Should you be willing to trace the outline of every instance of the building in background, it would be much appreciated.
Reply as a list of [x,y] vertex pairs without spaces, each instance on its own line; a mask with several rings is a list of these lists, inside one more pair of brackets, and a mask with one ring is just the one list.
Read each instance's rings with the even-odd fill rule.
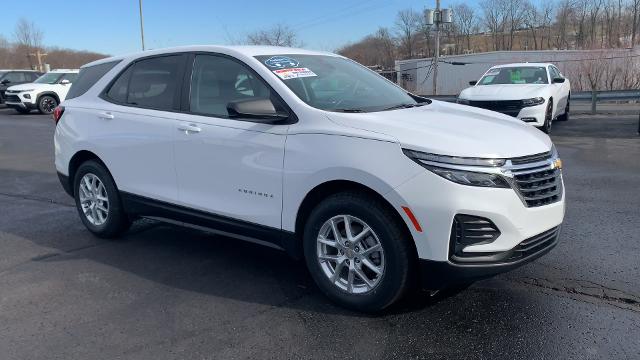
[[[562,73],[569,78],[573,91],[640,89],[640,46],[630,49],[567,50],[511,51],[502,51],[450,56],[441,56],[438,71],[438,95],[457,95],[463,89],[469,86],[469,81],[478,80],[482,74],[492,66],[501,64],[525,62],[548,62],[556,64]],[[398,75],[396,80],[399,85],[411,92],[421,95],[433,95],[432,65],[432,58],[419,59],[399,60],[395,61],[395,69]]]

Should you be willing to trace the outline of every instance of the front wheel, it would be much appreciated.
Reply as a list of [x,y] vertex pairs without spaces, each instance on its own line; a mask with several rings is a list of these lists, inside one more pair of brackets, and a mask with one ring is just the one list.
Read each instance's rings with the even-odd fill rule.
[[38,109],[41,114],[52,114],[54,110],[57,106],[58,104],[57,100],[53,97],[48,95],[41,96],[38,102]]
[[551,99],[548,101],[548,105],[545,114],[545,120],[543,124],[539,129],[545,133],[548,134],[550,133],[553,119],[553,103]]
[[357,192],[345,192],[330,196],[318,205],[312,212],[306,224],[304,232],[304,245],[305,259],[311,275],[318,286],[330,299],[345,307],[364,312],[378,312],[389,306],[401,298],[411,287],[413,283],[415,253],[410,245],[410,236],[388,207],[378,200]]
[[74,194],[77,210],[83,223],[87,229],[95,235],[102,238],[113,238],[118,236],[124,232],[130,227],[131,223],[122,206],[116,185],[105,167],[100,163],[91,159],[79,166],[74,178]]
[[566,103],[564,114],[558,116],[557,120],[560,121],[568,121],[569,119],[570,106],[570,102],[568,98],[567,100],[567,105]]

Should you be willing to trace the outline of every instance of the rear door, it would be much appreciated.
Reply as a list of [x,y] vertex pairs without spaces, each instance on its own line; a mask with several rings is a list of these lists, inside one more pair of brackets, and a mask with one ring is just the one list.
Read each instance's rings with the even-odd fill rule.
[[99,147],[100,154],[111,172],[120,190],[132,194],[169,202],[177,202],[177,187],[175,169],[173,142],[177,127],[175,117],[179,104],[186,57],[182,54],[143,58],[132,64],[115,79],[102,96],[87,109],[76,109],[91,114],[92,124],[100,138],[93,139],[92,143]]
[[253,71],[243,63],[231,57],[211,54],[199,54],[194,57],[191,76],[187,78],[190,83],[185,89],[190,89],[183,106],[183,113],[177,115],[178,123],[175,133],[176,172],[178,177],[179,199],[182,205],[205,211],[212,214],[281,229],[282,189],[282,177],[285,143],[288,125],[258,123],[245,119],[230,118],[226,108],[230,102],[247,99],[272,99],[279,107],[284,105],[272,89]]

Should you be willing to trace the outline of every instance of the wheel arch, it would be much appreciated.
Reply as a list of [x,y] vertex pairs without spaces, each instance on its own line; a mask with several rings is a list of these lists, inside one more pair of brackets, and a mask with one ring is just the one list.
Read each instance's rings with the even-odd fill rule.
[[295,226],[296,242],[294,252],[302,256],[302,242],[305,223],[313,210],[324,198],[337,193],[349,191],[359,192],[375,198],[393,214],[394,219],[400,223],[405,234],[410,241],[413,254],[417,260],[418,254],[412,234],[407,223],[397,209],[383,195],[371,188],[358,182],[350,180],[330,180],[317,185],[307,193],[300,205],[296,214]]
[[71,158],[69,162],[68,169],[68,175],[69,189],[73,189],[73,184],[75,177],[77,171],[81,164],[85,162],[90,160],[94,160],[103,165],[109,174],[113,179],[113,177],[109,169],[99,156],[92,152],[88,150],[80,150],[75,153]]
[[51,91],[44,91],[46,92],[39,93],[37,96],[36,100],[36,104],[39,104],[41,98],[48,95],[54,97],[54,98],[59,105],[61,101],[59,97],[55,92]]

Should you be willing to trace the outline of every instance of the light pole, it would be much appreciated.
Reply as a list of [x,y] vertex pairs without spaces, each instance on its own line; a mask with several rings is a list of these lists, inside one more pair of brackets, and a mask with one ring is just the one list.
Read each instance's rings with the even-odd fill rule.
[[144,52],[145,48],[144,33],[143,19],[142,0],[139,0],[139,7],[140,23],[141,39],[142,49]]
[[450,23],[452,22],[452,13],[451,9],[440,9],[440,0],[436,0],[436,6],[435,10],[427,9],[425,13],[426,19],[425,23],[429,26],[435,26],[435,40],[433,64],[433,95],[437,95],[437,87],[438,67],[440,48],[440,25]]

